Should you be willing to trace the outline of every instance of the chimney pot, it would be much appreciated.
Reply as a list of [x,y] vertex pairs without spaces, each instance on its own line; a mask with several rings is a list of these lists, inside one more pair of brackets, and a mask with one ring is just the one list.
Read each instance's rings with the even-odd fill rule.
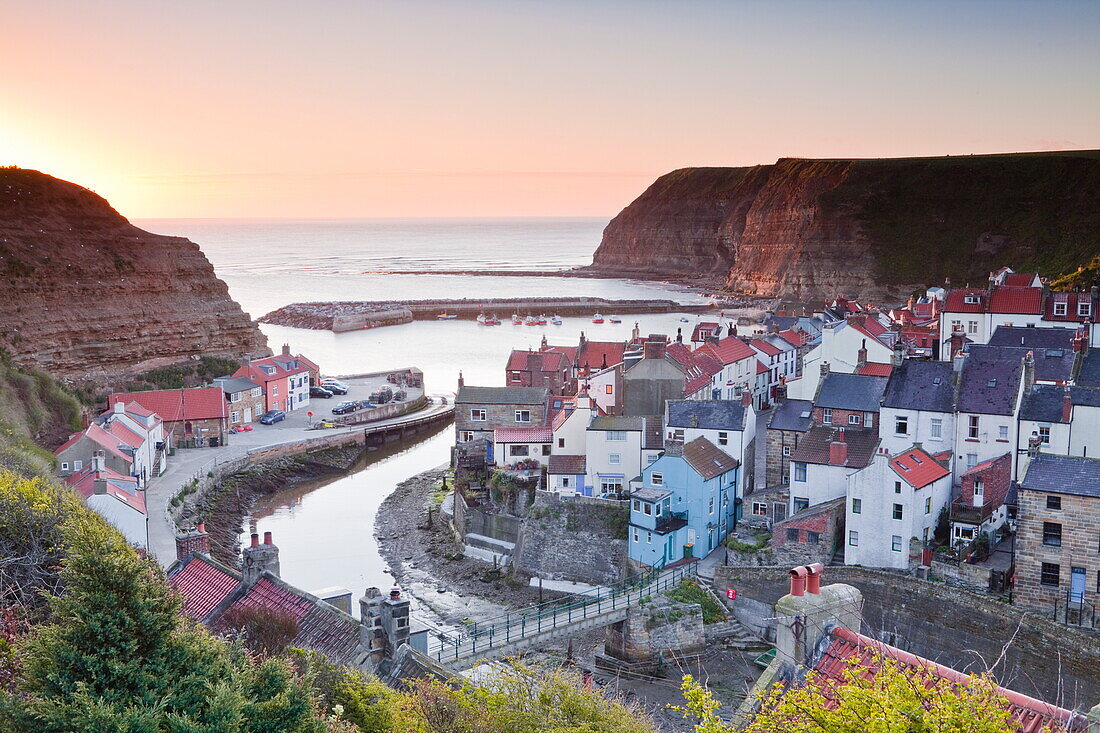
[[251,533],[251,542],[250,547],[259,547],[259,535],[256,533]]
[[806,566],[808,573],[806,580],[806,592],[813,595],[819,595],[821,578],[824,568],[823,563],[816,563]]
[[806,566],[800,566],[790,570],[790,594],[794,596],[803,596],[806,588],[806,577],[808,573]]
[[264,534],[264,540],[263,544],[268,545],[273,544],[272,537],[272,532],[267,530]]
[[205,526],[204,522],[199,522],[196,528],[198,533],[205,533]]

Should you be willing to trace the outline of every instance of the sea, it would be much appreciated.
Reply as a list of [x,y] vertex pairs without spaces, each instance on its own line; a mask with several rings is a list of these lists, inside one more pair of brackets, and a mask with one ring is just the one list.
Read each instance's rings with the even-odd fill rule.
[[[607,220],[584,218],[513,218],[505,219],[270,220],[159,219],[133,222],[154,233],[187,237],[199,245],[234,298],[254,319],[294,301],[367,300],[549,296],[592,296],[608,298],[667,298],[690,305],[705,302],[704,298],[679,286],[649,281],[563,277],[553,274],[590,263]],[[337,479],[296,486],[257,504],[245,531],[272,531],[280,548],[281,573],[287,581],[307,590],[336,586],[349,588],[357,599],[368,585],[387,589],[392,582],[373,533],[379,506],[400,481],[447,462],[454,436],[451,428],[418,442],[370,455],[357,471]],[[503,326],[485,328],[472,321],[426,321],[342,334],[261,324],[273,351],[285,344],[315,360],[326,374],[354,374],[415,365],[424,371],[427,393],[453,397],[461,371],[467,384],[503,386],[506,359],[512,349],[537,348],[544,334],[551,344],[576,344],[581,333],[594,340],[626,340],[636,321],[642,333],[690,334],[695,314],[625,314],[621,324],[592,324],[589,318],[565,317],[562,326],[513,326],[502,312]],[[508,272],[544,272],[543,276],[513,275]],[[473,275],[468,271],[488,271],[501,274]]]

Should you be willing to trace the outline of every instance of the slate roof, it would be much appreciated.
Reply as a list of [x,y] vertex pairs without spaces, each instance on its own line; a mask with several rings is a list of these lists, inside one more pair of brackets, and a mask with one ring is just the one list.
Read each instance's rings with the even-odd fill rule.
[[636,490],[631,494],[631,498],[647,502],[657,502],[671,495],[672,491],[653,488],[648,488],[644,487]]
[[745,408],[739,400],[683,400],[667,402],[668,427],[712,429],[738,431],[744,430]]
[[465,386],[460,387],[455,399],[456,404],[504,404],[539,405],[546,404],[550,395],[549,388],[527,387],[493,387]]
[[663,430],[661,418],[657,416],[648,416],[645,420],[642,441],[642,446],[643,450],[659,450],[664,447],[663,436]]
[[602,416],[593,420],[588,429],[592,430],[611,431],[642,431],[644,427],[644,418],[639,416]]
[[812,424],[812,415],[813,403],[808,400],[787,399],[779,403],[774,409],[768,425],[768,429],[797,431],[802,432],[808,431]]
[[1075,332],[1074,328],[1052,328],[1005,326],[996,327],[988,342],[989,346],[1009,346],[1026,347],[1032,349],[1054,349],[1059,348],[1072,349],[1072,340]]
[[814,403],[816,407],[853,410],[868,412],[878,412],[888,379],[884,377],[866,376],[830,372],[822,379]]
[[948,475],[950,471],[934,459],[931,455],[919,448],[913,447],[899,454],[890,460],[890,466],[898,476],[915,488],[920,489]]
[[551,455],[549,458],[548,473],[558,475],[579,475],[587,473],[586,466],[586,455]]
[[[830,465],[830,443],[834,441],[842,428],[838,426],[814,426],[802,437],[790,457],[792,461],[822,465]],[[845,429],[844,438],[848,444],[847,453],[847,460],[844,465],[851,468],[862,468],[868,466],[880,441],[876,429],[860,429]]]
[[960,380],[957,404],[957,411],[984,414],[1011,415],[1014,410],[1016,397],[1023,371],[1021,362],[981,358],[977,356],[968,356],[965,361]]
[[[903,670],[922,675],[930,674],[955,683],[969,685],[972,678],[960,672],[841,627],[836,627],[830,632],[831,642],[813,667],[827,699],[832,700],[832,685],[846,682],[845,674],[851,669],[849,660],[856,658],[873,675],[878,671],[870,665],[876,655],[895,660]],[[997,688],[997,692],[1008,700],[1011,724],[1022,733],[1035,733],[1049,729],[1063,731],[1084,731],[1088,723],[1084,716],[1005,688]]]
[[[1032,389],[1025,394],[1021,408],[1020,418],[1039,422],[1062,423],[1065,387],[1058,385],[1033,385]],[[1093,407],[1100,407],[1100,389],[1080,387],[1069,387],[1071,404]]]
[[250,391],[261,386],[244,377],[231,377],[227,376],[217,378],[211,381],[214,385],[221,388],[227,395],[237,393]]
[[1075,353],[1069,348],[1035,349],[1016,346],[993,346],[974,344],[967,347],[970,356],[988,360],[1021,361],[1029,351],[1033,353],[1034,365],[1034,378],[1038,380],[1063,382],[1072,380],[1072,376],[1075,358]]
[[1030,461],[1024,479],[1019,484],[1020,488],[1040,491],[1100,498],[1100,459],[1041,454]]
[[882,405],[890,408],[931,411],[936,412],[953,412],[954,380],[953,364],[949,362],[937,362],[905,359],[899,366],[895,367],[885,389]]
[[183,611],[198,621],[202,621],[213,610],[223,603],[232,592],[237,589],[241,581],[241,577],[239,573],[203,554],[195,554],[170,570],[168,577],[169,584],[181,594],[184,600]]
[[494,443],[550,443],[553,438],[552,427],[523,427],[521,428],[494,428]]
[[110,405],[120,401],[127,402],[134,401],[143,407],[156,413],[166,422],[176,422],[188,420],[214,419],[225,418],[228,414],[223,390],[219,387],[160,390],[111,394],[108,401]]
[[739,467],[740,462],[723,451],[705,438],[699,437],[683,445],[683,458],[699,475],[708,480]]
[[1076,379],[1077,386],[1100,388],[1100,349],[1091,349],[1085,356],[1083,360]]

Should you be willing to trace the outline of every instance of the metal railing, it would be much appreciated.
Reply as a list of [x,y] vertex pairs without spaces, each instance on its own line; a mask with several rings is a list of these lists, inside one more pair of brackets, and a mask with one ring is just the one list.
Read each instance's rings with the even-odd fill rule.
[[670,569],[663,569],[663,562],[640,576],[607,586],[601,586],[584,593],[569,596],[471,624],[463,633],[438,632],[429,645],[428,654],[440,662],[454,662],[472,658],[499,648],[528,639],[556,629],[565,629],[575,624],[626,609],[641,602],[646,597],[680,585],[684,579],[695,576],[697,563],[690,563]]

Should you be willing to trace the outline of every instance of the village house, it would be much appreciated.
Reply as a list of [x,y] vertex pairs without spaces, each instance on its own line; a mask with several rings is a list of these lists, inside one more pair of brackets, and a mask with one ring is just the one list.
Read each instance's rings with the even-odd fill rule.
[[878,446],[878,435],[876,430],[863,428],[848,429],[842,426],[815,425],[803,437],[791,455],[790,503],[788,507],[788,514],[792,515],[809,507],[847,495],[847,476],[869,465]]
[[626,346],[625,342],[605,342],[588,340],[582,331],[574,363],[574,379],[581,380],[596,372],[603,371],[623,363]]
[[[770,527],[772,533],[770,545],[776,564],[784,565],[811,563],[835,564],[844,558],[845,526],[845,496],[807,508],[792,517],[785,516],[785,504],[782,514],[776,513],[775,521]],[[759,503],[753,495],[754,506]]]
[[149,543],[148,530],[148,517],[144,493],[135,477],[122,474],[107,467],[105,449],[93,453],[89,463],[80,470],[68,476],[65,481],[74,491],[83,497],[89,507],[122,533],[130,544],[140,548],[147,548]]
[[955,433],[955,387],[957,375],[951,363],[904,359],[891,373],[884,392],[880,412],[879,432],[883,448],[895,455],[914,443],[920,443],[933,452],[953,449]]
[[1012,457],[1008,452],[1000,456],[983,461],[961,475],[957,493],[952,502],[950,511],[951,531],[950,540],[952,544],[969,544],[985,534],[992,535],[1008,522],[1016,518],[1014,491],[1012,479]]
[[1027,446],[1033,436],[1038,439],[1043,451],[1059,455],[1087,457],[1100,455],[1100,390],[1094,387],[1066,386],[1035,384],[1024,396],[1019,415],[1013,476],[1021,476],[1026,472],[1028,457]]
[[701,321],[694,326],[690,341],[694,345],[698,347],[712,339],[720,337],[722,327],[719,322]]
[[823,377],[814,400],[814,422],[823,425],[837,425],[849,428],[860,428],[877,429],[878,423],[877,418],[881,408],[881,403],[888,380],[884,377],[839,373],[827,373]]
[[1100,310],[1100,286],[1092,286],[1088,292],[1051,292],[1046,299],[1041,325],[1056,328],[1079,328],[1085,337],[1085,341],[1089,346],[1100,347],[1100,324],[1097,323]]
[[231,426],[238,426],[258,421],[265,411],[265,396],[261,386],[244,377],[233,377],[225,376],[212,379],[211,385],[222,389],[228,404],[229,422]]
[[168,445],[163,424],[158,415],[134,402],[126,403],[119,401],[113,403],[113,407],[101,415],[81,433],[71,435],[67,441],[55,451],[59,475],[63,477],[76,473],[90,464],[93,455],[101,455],[105,467],[120,474],[134,477],[142,488],[151,478],[160,475],[167,466]]
[[862,314],[843,320],[829,322],[823,327],[820,345],[804,355],[802,377],[796,380],[788,380],[788,397],[800,399],[813,399],[824,375],[831,373],[855,374],[860,367],[870,363],[888,365],[894,363],[894,346],[898,334],[870,315]]
[[607,414],[622,414],[622,407],[621,403],[623,364],[620,363],[608,368],[588,371],[580,382],[578,389],[587,392],[601,411]]
[[785,399],[779,402],[773,410],[768,422],[766,434],[766,485],[790,484],[790,462],[792,453],[798,446],[800,440],[813,425],[813,403],[808,400]]
[[805,356],[816,344],[816,338],[808,332],[796,326],[796,327],[780,331],[776,335],[795,348],[795,368],[794,377],[801,377],[803,373]]
[[798,375],[798,349],[791,343],[775,334],[771,334],[760,338],[755,338],[749,341],[749,346],[757,353],[759,362],[766,367],[766,380],[763,386],[764,403],[769,404],[773,403],[778,397],[778,384],[794,378]]
[[980,463],[1014,449],[1017,442],[1016,435],[1017,419],[1024,392],[1030,389],[1034,364],[1027,359],[1006,361],[967,356],[963,351],[953,361],[955,370],[960,373],[956,404],[954,451],[956,457],[954,469],[956,477]]
[[631,481],[638,479],[644,466],[656,460],[663,448],[661,416],[601,416],[592,420],[586,431],[585,457],[587,472],[586,483],[582,494],[586,496],[620,495],[628,491]]
[[750,396],[746,393],[741,401],[717,400],[706,401],[676,400],[666,402],[665,425],[665,445],[676,443],[682,445],[702,436],[726,453],[737,459],[743,468],[740,472],[734,498],[740,499],[753,490],[756,437],[756,414],[752,407]]
[[845,564],[906,570],[921,563],[922,547],[929,542],[934,532],[941,512],[951,500],[951,471],[945,466],[947,455],[933,456],[917,444],[893,455],[880,448],[868,466],[848,476],[844,553]]
[[1070,623],[1080,622],[1088,610],[1100,606],[1100,555],[1097,551],[1098,533],[1100,526],[1100,459],[1059,456],[1040,453],[1033,457],[1018,487],[1018,510],[1015,564],[1016,571],[1015,604]]
[[109,394],[109,404],[136,402],[141,407],[158,415],[162,420],[169,444],[174,447],[214,447],[226,444],[229,424],[229,411],[223,390],[218,387],[205,387]]
[[536,351],[512,350],[506,366],[506,385],[512,387],[545,387],[550,389],[553,394],[573,394],[576,390],[576,382],[571,378],[572,366],[567,356],[559,351]]
[[455,398],[455,420],[456,442],[462,443],[478,439],[487,439],[491,442],[494,437],[493,432],[498,428],[522,428],[547,426],[550,393],[547,388],[535,387],[489,387],[467,386],[460,374],[458,392]]
[[633,360],[627,359],[624,364],[623,381],[623,415],[635,416],[663,414],[665,401],[683,399],[687,371],[678,361],[667,353],[667,338],[662,335],[650,335],[644,344],[640,359]]
[[[753,391],[755,387],[758,362],[756,352],[737,336],[730,336],[705,344],[697,349],[695,354],[707,354],[723,366],[721,370],[711,378],[712,394],[711,399],[740,400],[742,393],[745,389]],[[758,407],[760,403],[759,396],[754,395],[754,407]]]
[[678,561],[686,557],[704,557],[721,542],[736,524],[735,499],[739,462],[705,438],[700,437],[682,445],[670,445],[655,462],[643,468],[640,488],[632,491],[628,545],[628,554],[632,560],[650,566]]
[[291,355],[289,346],[284,344],[281,355],[252,360],[238,369],[232,376],[247,379],[262,388],[265,400],[265,410],[279,410],[288,412],[309,407],[310,398],[309,391],[314,374],[318,373],[318,368],[313,362],[300,355]]
[[497,428],[493,430],[493,455],[498,466],[509,466],[521,461],[534,460],[541,466],[548,465],[550,456],[553,436],[552,428],[548,426]]

